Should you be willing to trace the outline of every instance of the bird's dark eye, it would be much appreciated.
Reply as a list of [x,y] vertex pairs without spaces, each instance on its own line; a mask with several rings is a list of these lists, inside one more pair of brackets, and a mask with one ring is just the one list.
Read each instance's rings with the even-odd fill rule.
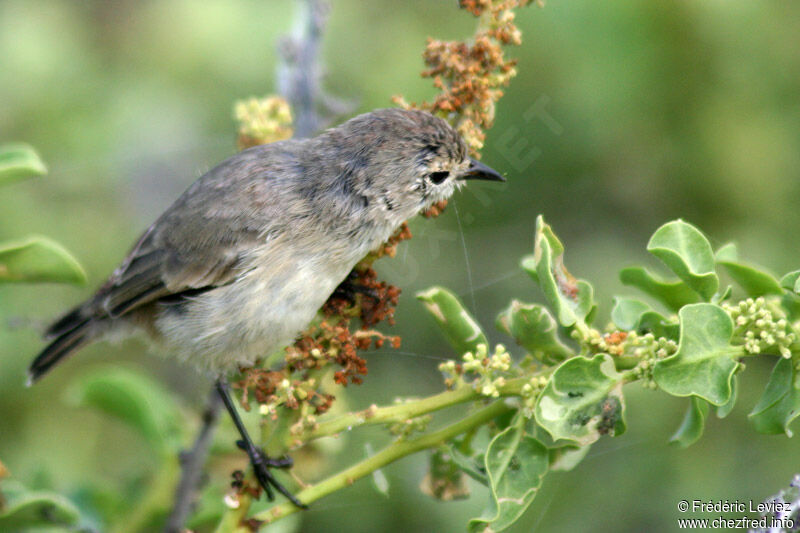
[[437,185],[440,184],[447,179],[449,175],[449,171],[440,171],[438,172],[434,172],[429,175],[431,182]]

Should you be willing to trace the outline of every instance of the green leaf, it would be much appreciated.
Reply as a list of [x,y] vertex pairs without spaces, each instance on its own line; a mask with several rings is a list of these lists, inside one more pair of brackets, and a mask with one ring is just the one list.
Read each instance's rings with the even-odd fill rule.
[[432,315],[448,341],[457,353],[475,352],[479,344],[489,345],[487,339],[476,321],[466,310],[456,296],[446,289],[441,287],[433,287],[427,290],[417,293],[416,297],[423,302],[424,306]]
[[37,528],[53,527],[54,525],[67,526],[74,526],[79,522],[80,518],[79,512],[76,506],[66,498],[58,494],[44,491],[29,491],[17,483],[11,483],[5,482],[3,492],[7,499],[5,506],[0,509],[0,531],[28,531]]
[[709,404],[704,400],[692,395],[686,414],[682,423],[676,432],[670,439],[670,443],[678,445],[682,448],[686,448],[700,439],[703,433],[705,420],[708,414]]
[[453,463],[457,465],[462,471],[470,477],[483,485],[488,486],[489,482],[488,477],[484,470],[483,458],[485,451],[470,452],[470,456],[460,450],[459,447],[451,444],[445,444],[444,447],[448,452]]
[[0,282],[57,282],[79,284],[86,284],[86,274],[75,258],[59,244],[44,236],[33,236],[21,241],[0,244]]
[[549,455],[549,471],[570,471],[582,461],[586,456],[591,447],[590,445],[582,446],[569,444],[562,446],[551,447],[548,449]]
[[738,262],[738,250],[736,244],[731,242],[726,244],[719,248],[715,254],[715,259],[717,262],[721,262],[725,261],[730,262]]
[[566,328],[579,323],[587,323],[596,307],[593,298],[593,288],[588,282],[574,278],[565,267],[563,260],[564,247],[540,215],[537,219],[534,251],[534,255],[523,258],[521,265],[540,286],[550,306],[554,310],[559,323]]
[[548,449],[536,439],[524,433],[524,424],[517,424],[509,427],[494,437],[486,450],[485,463],[490,481],[492,499],[487,517],[471,519],[468,528],[470,532],[495,532],[504,530],[514,523],[529,506],[538,491],[548,467]]
[[733,292],[733,285],[728,285],[724,290],[715,294],[712,298],[710,303],[719,304],[728,300],[731,296]]
[[716,262],[722,266],[730,276],[745,292],[748,296],[753,298],[769,294],[783,294],[781,286],[776,278],[770,274],[759,270],[752,266],[739,262],[737,258],[738,255],[735,244],[729,243],[721,248],[716,255]]
[[652,236],[647,246],[647,250],[662,261],[666,266],[706,301],[710,300],[719,287],[719,280],[715,270],[714,256],[710,244],[706,238],[697,228],[681,220],[676,220],[660,227]]
[[800,319],[800,296],[799,296],[793,292],[787,292],[781,297],[780,304],[787,314],[789,318],[793,321]]
[[717,305],[701,303],[686,306],[679,311],[680,328],[680,338],[677,353],[656,363],[654,370],[654,378],[658,386],[668,393],[677,396],[687,396],[696,395],[715,405],[722,405],[729,401],[732,392],[731,379],[738,365],[734,358],[742,355],[742,348],[731,345],[733,325],[729,315]]
[[571,350],[560,341],[558,334],[558,324],[548,310],[539,304],[526,304],[513,300],[508,308],[499,315],[496,322],[498,328],[510,335],[536,359],[548,365],[557,363],[571,356]]
[[770,274],[759,270],[754,267],[742,263],[724,262],[720,262],[735,283],[741,287],[749,297],[753,298],[770,294],[783,294],[777,279]]
[[800,413],[800,379],[791,359],[780,358],[776,364],[763,394],[757,404],[749,415],[750,419],[759,433],[774,434],[784,433],[791,438],[792,433],[789,427],[791,423]]
[[796,270],[788,273],[781,278],[779,282],[782,288],[788,290],[781,299],[781,305],[786,311],[789,316],[792,320],[797,320],[800,316],[800,270]]
[[158,451],[170,455],[176,453],[182,446],[182,417],[173,397],[161,384],[143,375],[124,368],[108,368],[83,376],[71,386],[68,392],[68,400],[79,406],[89,406],[121,420],[135,429]]
[[716,416],[720,419],[727,417],[733,409],[738,398],[738,380],[736,375],[734,375],[731,384],[731,393],[729,401],[724,404],[720,406],[716,407]]
[[788,273],[781,278],[779,283],[781,287],[800,295],[800,270],[796,270]]
[[679,340],[680,327],[679,324],[654,311],[649,311],[642,314],[635,328],[638,332],[651,332],[656,338],[660,337],[664,337],[675,341]]
[[0,186],[31,177],[43,175],[47,173],[47,168],[36,152],[31,146],[19,143],[0,145]]
[[554,440],[565,439],[576,441],[579,445],[586,445],[595,441],[603,434],[618,435],[625,432],[624,412],[625,408],[622,393],[622,376],[616,371],[613,359],[606,354],[598,354],[591,359],[580,357],[569,359],[559,366],[540,395],[535,408],[535,417],[538,424],[548,431]]
[[663,280],[642,267],[627,267],[620,271],[620,280],[624,285],[635,287],[661,302],[672,311],[676,311],[685,305],[700,302],[700,296],[681,280]]
[[646,303],[634,299],[621,297],[614,297],[614,306],[611,312],[611,320],[618,329],[628,331],[636,329],[640,319],[643,314],[651,309]]

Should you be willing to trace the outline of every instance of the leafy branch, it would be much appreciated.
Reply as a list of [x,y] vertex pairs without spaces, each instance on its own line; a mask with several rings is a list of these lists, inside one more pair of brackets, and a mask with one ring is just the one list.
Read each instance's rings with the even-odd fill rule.
[[[643,301],[618,297],[611,312],[612,324],[601,330],[592,325],[596,308],[590,283],[572,277],[563,261],[564,247],[541,216],[537,223],[534,253],[523,259],[522,266],[540,285],[549,305],[513,303],[498,316],[497,327],[513,337],[526,353],[514,358],[500,344],[489,354],[483,331],[453,295],[439,287],[418,295],[456,352],[473,347],[459,359],[440,365],[448,390],[426,398],[339,415],[327,415],[290,437],[294,448],[319,438],[382,423],[396,435],[395,441],[376,454],[297,493],[303,501],[312,502],[411,453],[448,448],[455,470],[483,481],[492,491],[486,514],[469,522],[471,531],[500,530],[514,522],[530,504],[547,471],[574,467],[591,444],[603,436],[620,436],[626,430],[624,386],[634,382],[689,400],[688,415],[671,440],[684,448],[702,437],[704,418],[712,405],[722,417],[731,411],[743,358],[751,356],[778,356],[766,391],[749,416],[758,432],[791,434],[788,426],[797,415],[799,393],[797,375],[800,350],[796,341],[800,320],[800,295],[795,289],[800,272],[791,272],[780,279],[737,260],[731,244],[715,255],[703,233],[681,219],[664,225],[652,237],[647,249],[676,276],[667,283],[692,291],[700,301],[683,304],[676,314],[663,313]],[[425,431],[428,415],[464,403],[478,410],[439,430]],[[276,505],[252,516],[257,523],[272,522],[296,511],[289,503]],[[486,430],[491,442],[482,449],[457,437]],[[739,286],[722,285],[718,269],[733,270],[732,280]],[[516,468],[510,472],[503,454],[511,454]],[[666,309],[674,302],[667,297],[654,299]]]
[[[712,407],[721,418],[729,413],[736,402],[739,376],[748,357],[773,357],[776,365],[761,397],[748,416],[757,432],[791,434],[789,426],[800,411],[800,389],[798,375],[800,316],[800,269],[779,278],[739,260],[732,244],[714,252],[699,229],[679,219],[657,229],[647,248],[674,277],[659,277],[678,291],[654,297],[650,282],[642,284],[650,302],[629,297],[615,297],[610,324],[602,329],[594,325],[595,305],[591,283],[576,278],[566,269],[563,244],[540,216],[537,223],[533,254],[522,259],[521,266],[540,285],[547,305],[514,301],[497,316],[496,327],[511,336],[518,346],[509,352],[502,344],[489,351],[484,329],[470,316],[454,295],[439,287],[420,292],[420,300],[459,357],[440,364],[445,390],[429,397],[341,414],[328,413],[317,417],[286,409],[295,417],[278,417],[277,423],[265,425],[265,436],[276,449],[298,449],[325,437],[376,425],[384,425],[394,440],[379,452],[296,492],[303,502],[314,502],[410,454],[431,450],[430,493],[441,498],[464,497],[463,479],[466,475],[488,486],[490,497],[485,513],[469,522],[470,531],[503,530],[519,518],[532,502],[548,472],[574,468],[598,438],[625,434],[625,386],[634,383],[688,400],[687,414],[671,441],[686,448],[702,437],[704,421]],[[171,457],[181,441],[181,416],[164,408],[170,403],[152,392],[154,385],[115,373],[102,372],[77,384],[73,397],[121,419],[138,429],[164,458]],[[264,510],[253,510],[258,493],[244,482],[225,496],[226,508],[218,509],[217,531],[249,531],[297,512],[290,503],[277,503]],[[169,506],[168,497],[144,499],[135,518],[142,525],[146,517]],[[469,408],[441,427],[429,430],[431,416],[459,406]],[[696,294],[673,313],[674,294],[689,290]]]
[[[301,491],[298,496],[303,502],[313,502],[333,492],[350,486],[355,481],[397,460],[414,453],[439,446],[462,434],[486,424],[511,409],[501,401],[496,402],[442,429],[411,439],[400,439],[368,458],[332,476]],[[255,519],[270,522],[299,511],[293,504],[289,503],[277,505],[264,512],[255,515]]]

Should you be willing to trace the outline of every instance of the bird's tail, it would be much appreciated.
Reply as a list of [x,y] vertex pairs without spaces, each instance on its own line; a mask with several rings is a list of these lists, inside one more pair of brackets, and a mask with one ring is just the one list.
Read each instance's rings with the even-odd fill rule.
[[61,360],[95,338],[97,330],[94,323],[96,319],[91,315],[87,303],[77,307],[52,324],[46,331],[46,337],[53,339],[32,362],[28,371],[28,385],[30,386],[46,373]]

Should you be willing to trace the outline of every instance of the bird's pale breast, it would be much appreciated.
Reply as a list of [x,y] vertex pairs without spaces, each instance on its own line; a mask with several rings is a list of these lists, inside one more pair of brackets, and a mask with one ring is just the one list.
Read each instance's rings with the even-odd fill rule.
[[156,321],[155,325],[169,353],[175,353],[192,364],[215,373],[232,370],[239,365],[246,366],[288,344],[312,321],[317,311],[363,256],[372,248],[387,238],[393,228],[383,228],[362,236],[358,245],[340,243],[335,239],[311,239],[315,244],[312,248],[302,245],[304,239],[293,238],[288,245],[280,240],[268,242],[250,255],[248,268],[234,281],[194,297],[178,310],[165,310]]

